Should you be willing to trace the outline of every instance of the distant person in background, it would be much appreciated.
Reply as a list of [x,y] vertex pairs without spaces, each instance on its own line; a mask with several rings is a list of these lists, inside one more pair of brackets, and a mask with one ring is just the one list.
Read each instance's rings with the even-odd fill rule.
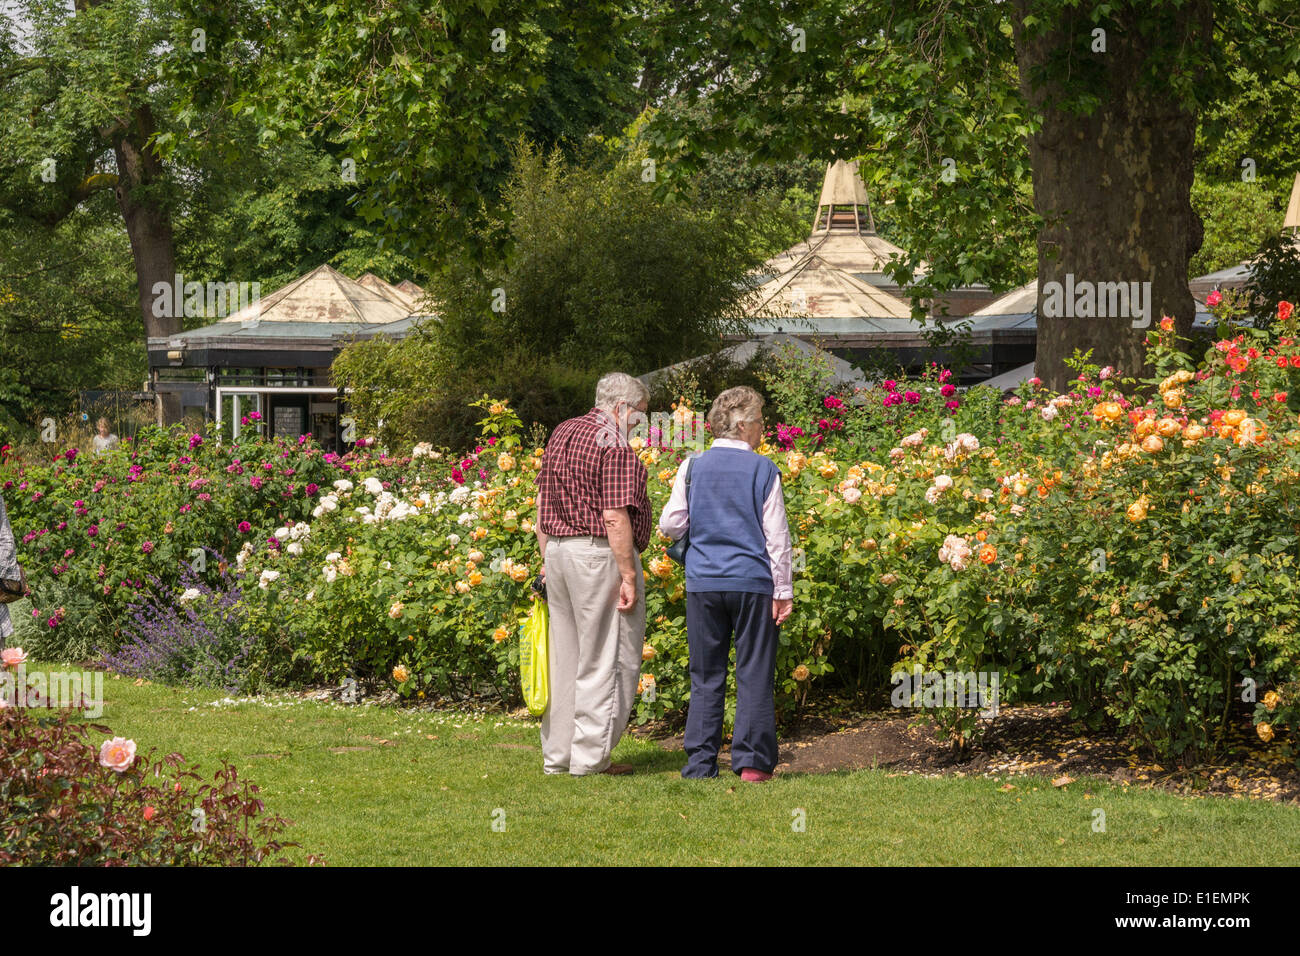
[[93,437],[94,454],[101,455],[105,450],[117,447],[120,443],[117,435],[111,432],[109,421],[106,417],[100,417],[97,423],[97,434]]
[[[8,519],[3,496],[0,494],[0,579],[8,581],[20,580],[22,575],[18,564],[16,543]],[[0,648],[4,647],[7,640],[14,630],[6,603],[0,603]]]

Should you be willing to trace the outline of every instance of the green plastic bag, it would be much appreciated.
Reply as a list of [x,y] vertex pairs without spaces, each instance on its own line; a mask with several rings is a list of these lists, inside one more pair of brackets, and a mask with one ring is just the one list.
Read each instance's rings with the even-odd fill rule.
[[544,714],[549,702],[549,667],[548,644],[549,617],[546,602],[540,597],[535,597],[531,612],[521,625],[520,654],[520,668],[523,697],[530,713],[536,716]]

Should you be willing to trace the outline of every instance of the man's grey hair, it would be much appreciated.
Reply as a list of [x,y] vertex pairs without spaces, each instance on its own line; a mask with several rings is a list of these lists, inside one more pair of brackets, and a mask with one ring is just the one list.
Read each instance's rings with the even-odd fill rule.
[[597,407],[612,412],[621,401],[633,407],[649,400],[649,388],[637,378],[621,372],[612,372],[603,376],[597,383],[595,393],[595,403]]
[[765,401],[757,391],[747,386],[737,386],[720,393],[714,401],[707,418],[710,429],[714,438],[738,438],[740,426],[746,421],[761,421],[761,414]]

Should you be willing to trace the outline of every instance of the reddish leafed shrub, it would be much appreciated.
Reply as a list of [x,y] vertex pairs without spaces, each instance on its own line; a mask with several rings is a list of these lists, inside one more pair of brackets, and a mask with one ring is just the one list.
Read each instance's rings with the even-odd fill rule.
[[[257,786],[238,778],[236,768],[224,762],[208,782],[176,752],[156,760],[153,751],[138,756],[126,749],[104,757],[124,770],[114,770],[100,762],[103,749],[93,744],[94,735],[111,736],[107,726],[76,722],[77,712],[7,707],[0,710],[0,845],[0,865],[200,865],[245,866],[271,862],[288,865],[281,851],[299,844],[276,839],[289,823],[278,815],[265,816]],[[309,865],[323,861],[308,855]]]

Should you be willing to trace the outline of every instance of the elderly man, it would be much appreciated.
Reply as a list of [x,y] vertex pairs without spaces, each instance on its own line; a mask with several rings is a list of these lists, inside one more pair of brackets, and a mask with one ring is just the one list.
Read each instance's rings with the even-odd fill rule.
[[649,543],[651,520],[645,467],[627,441],[628,429],[647,412],[649,392],[642,383],[625,373],[609,373],[597,383],[594,409],[585,415],[560,423],[549,438],[538,481],[536,531],[541,551],[550,618],[549,654],[550,700],[541,727],[545,773],[554,774],[630,773],[631,766],[611,764],[610,755],[626,727],[634,701],[645,631],[644,582],[639,555]]

